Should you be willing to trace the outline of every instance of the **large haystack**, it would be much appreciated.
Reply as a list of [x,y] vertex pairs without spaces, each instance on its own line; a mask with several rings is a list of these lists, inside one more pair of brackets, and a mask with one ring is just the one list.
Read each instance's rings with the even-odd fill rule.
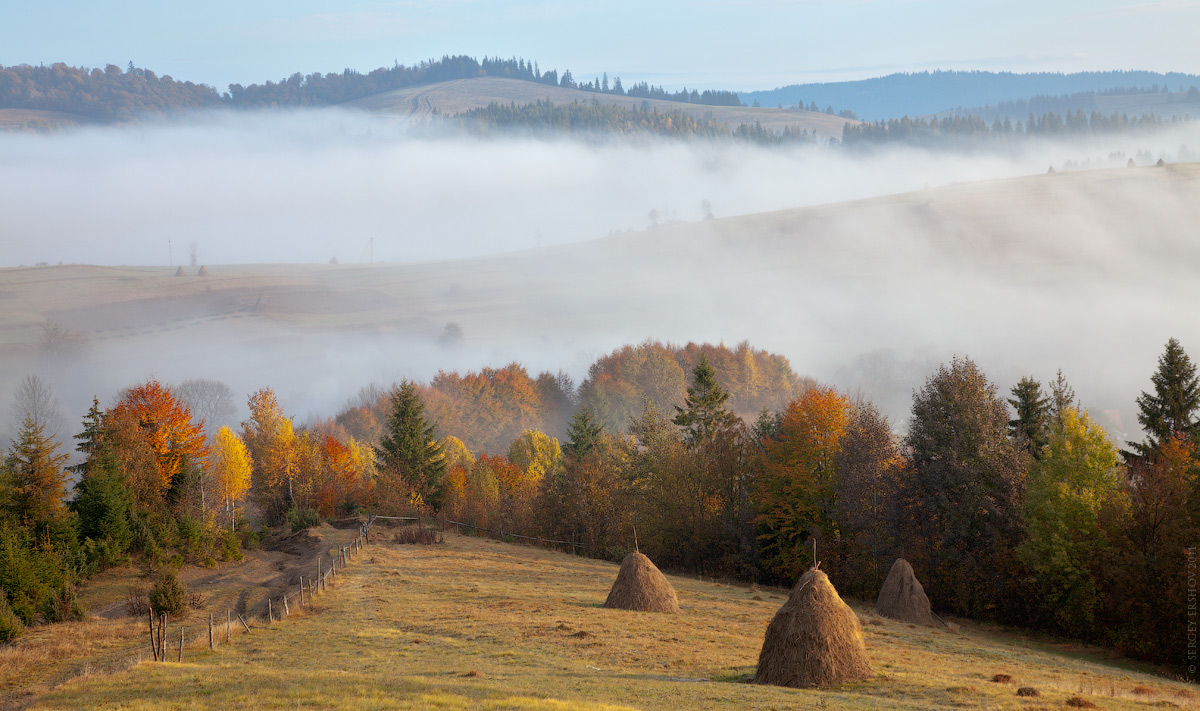
[[820,687],[867,679],[873,674],[866,652],[861,628],[856,615],[840,597],[824,573],[814,567],[802,576],[784,604],[777,612],[768,626],[754,679],[755,683],[800,688]]
[[186,272],[182,266],[179,266],[175,272],[175,276],[178,277],[186,276]]
[[604,608],[659,612],[677,613],[679,609],[676,593],[665,577],[649,558],[639,552],[631,552],[623,559],[617,577],[603,606]]
[[904,559],[900,558],[895,561],[879,593],[875,607],[876,613],[882,616],[910,623],[932,626],[936,625],[928,599],[910,564]]
[[199,269],[197,275],[201,277],[208,276],[209,272],[206,267],[202,265]]

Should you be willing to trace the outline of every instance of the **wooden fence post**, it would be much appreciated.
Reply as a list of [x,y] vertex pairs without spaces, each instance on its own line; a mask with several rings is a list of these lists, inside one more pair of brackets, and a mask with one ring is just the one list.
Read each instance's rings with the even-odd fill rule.
[[273,612],[271,599],[268,596],[268,622],[269,624],[274,622]]
[[216,650],[215,649],[213,634],[213,620],[212,615],[213,614],[209,613],[208,618],[208,638],[210,651]]
[[165,637],[165,630],[166,614],[162,612],[160,620],[160,660],[165,661],[166,646]]
[[305,601],[304,598],[304,592],[305,592],[303,580],[303,576],[299,576],[300,598],[300,605],[302,609]]
[[323,586],[322,565],[320,555],[317,559],[318,569],[318,592],[323,591]]
[[182,625],[180,629],[179,648],[177,662],[182,663],[182,654],[184,643],[184,629]]
[[154,619],[152,609],[148,610],[149,624],[150,639],[153,657],[153,661],[158,661],[158,646],[155,638]]
[[251,630],[248,625],[239,613],[237,616],[239,620],[248,633],[251,633]]
[[231,642],[231,611],[227,608],[227,626],[226,630],[227,634],[227,644]]

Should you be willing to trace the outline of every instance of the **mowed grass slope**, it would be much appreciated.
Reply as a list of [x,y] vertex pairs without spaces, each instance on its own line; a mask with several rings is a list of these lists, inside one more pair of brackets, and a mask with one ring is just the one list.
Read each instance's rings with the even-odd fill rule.
[[428,84],[389,91],[348,102],[346,106],[406,117],[430,116],[435,110],[450,116],[486,107],[491,103],[525,105],[547,100],[555,104],[584,103],[598,102],[633,109],[657,110],[661,113],[679,110],[697,119],[712,119],[734,129],[739,125],[760,123],[764,128],[779,131],[786,127],[815,131],[819,136],[841,138],[844,124],[858,125],[859,121],[801,109],[704,105],[665,100],[613,95],[560,87],[502,77],[481,77]]
[[[325,709],[508,708],[535,709],[780,709],[1062,708],[1068,697],[1079,696],[1106,710],[1195,705],[1187,686],[1110,665],[1083,653],[1066,654],[995,630],[968,627],[960,634],[880,620],[857,604],[875,674],[871,680],[826,690],[792,690],[743,683],[753,671],[765,626],[784,598],[782,593],[671,576],[683,609],[677,616],[609,610],[601,607],[618,566],[552,552],[448,534],[442,546],[401,546],[376,539],[318,600],[314,612],[258,628],[214,652],[190,652],[182,664],[144,662],[112,676],[83,676],[67,683],[32,706],[39,709],[115,708],[128,709],[308,708]],[[1018,685],[1038,688],[1038,698],[1016,697]],[[1010,674],[1011,685],[990,682],[996,673]]]

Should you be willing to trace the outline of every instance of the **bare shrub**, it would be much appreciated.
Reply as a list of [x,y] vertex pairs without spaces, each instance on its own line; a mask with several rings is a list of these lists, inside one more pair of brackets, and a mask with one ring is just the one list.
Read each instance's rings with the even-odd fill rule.
[[1007,684],[1012,682],[1012,678],[1010,674],[998,673],[993,676],[991,681],[995,683],[1002,683]]
[[1017,689],[1016,695],[1022,697],[1036,697],[1040,695],[1036,689],[1032,687],[1021,687]]
[[202,593],[196,592],[189,592],[188,597],[188,605],[191,609],[200,610],[206,606],[207,602],[207,596]]
[[1065,704],[1069,707],[1075,708],[1092,709],[1100,708],[1095,703],[1078,696],[1072,696],[1066,700]]
[[146,588],[142,587],[135,587],[131,586],[128,589],[125,601],[125,608],[127,615],[135,617],[142,617],[147,615],[150,610],[150,604]]

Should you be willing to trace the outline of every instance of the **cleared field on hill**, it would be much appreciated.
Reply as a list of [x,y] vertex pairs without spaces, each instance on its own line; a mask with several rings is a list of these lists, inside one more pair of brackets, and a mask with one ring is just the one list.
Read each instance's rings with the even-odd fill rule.
[[[764,628],[784,598],[784,593],[671,576],[682,606],[678,616],[601,609],[617,565],[552,552],[450,534],[442,546],[397,546],[381,528],[374,541],[317,603],[315,615],[293,617],[239,637],[215,652],[188,651],[182,664],[141,663],[124,673],[73,679],[31,707],[38,709],[108,708],[135,709],[313,708],[326,709],[493,708],[552,709],[764,709],[802,707],[865,709],[989,708],[1000,709],[1057,709],[1075,695],[1106,709],[1144,709],[1153,706],[1195,707],[1188,686],[1107,664],[1094,651],[1069,645],[1056,645],[965,623],[960,633],[882,620],[857,603],[875,678],[829,690],[790,690],[742,683],[753,672]],[[1031,699],[1015,696],[1017,686],[1034,686],[1041,696]],[[1013,683],[992,683],[997,673],[1010,674]]]
[[92,122],[84,116],[63,112],[29,109],[0,108],[0,131],[27,128],[33,126],[53,129],[76,126]]
[[[1065,173],[945,187],[839,204],[688,223],[680,222],[584,243],[445,262],[359,265],[209,266],[209,276],[174,277],[174,269],[71,266],[0,269],[0,393],[11,393],[18,377],[55,362],[37,355],[42,323],[48,319],[87,337],[91,350],[61,366],[54,388],[76,422],[95,394],[106,396],[153,374],[168,383],[203,376],[223,380],[240,394],[271,384],[290,408],[326,417],[366,382],[430,377],[439,369],[475,369],[519,360],[533,369],[585,369],[601,352],[650,338],[681,342],[749,339],[753,345],[786,355],[799,373],[824,378],[873,349],[926,350],[939,359],[966,352],[991,370],[1002,386],[1032,372],[1043,378],[1063,367],[1094,411],[1127,408],[1109,419],[1118,432],[1134,423],[1129,411],[1166,337],[1175,336],[1191,349],[1200,336],[1188,306],[1200,302],[1200,246],[1186,237],[1200,220],[1200,164]],[[912,390],[933,366],[916,372],[867,373],[860,382],[866,394],[893,416],[907,412]],[[438,342],[447,323],[459,324],[465,337],[449,347]]]
[[844,123],[859,123],[827,114],[803,110],[756,107],[711,106],[597,93],[499,77],[468,78],[385,92],[349,102],[344,105],[402,116],[426,116],[436,110],[445,115],[453,115],[488,106],[491,102],[524,105],[547,99],[556,104],[597,101],[601,103],[633,108],[657,109],[660,113],[678,110],[699,119],[710,118],[735,129],[738,125],[759,123],[766,128],[777,131],[789,126],[815,132],[824,137],[841,137]]

